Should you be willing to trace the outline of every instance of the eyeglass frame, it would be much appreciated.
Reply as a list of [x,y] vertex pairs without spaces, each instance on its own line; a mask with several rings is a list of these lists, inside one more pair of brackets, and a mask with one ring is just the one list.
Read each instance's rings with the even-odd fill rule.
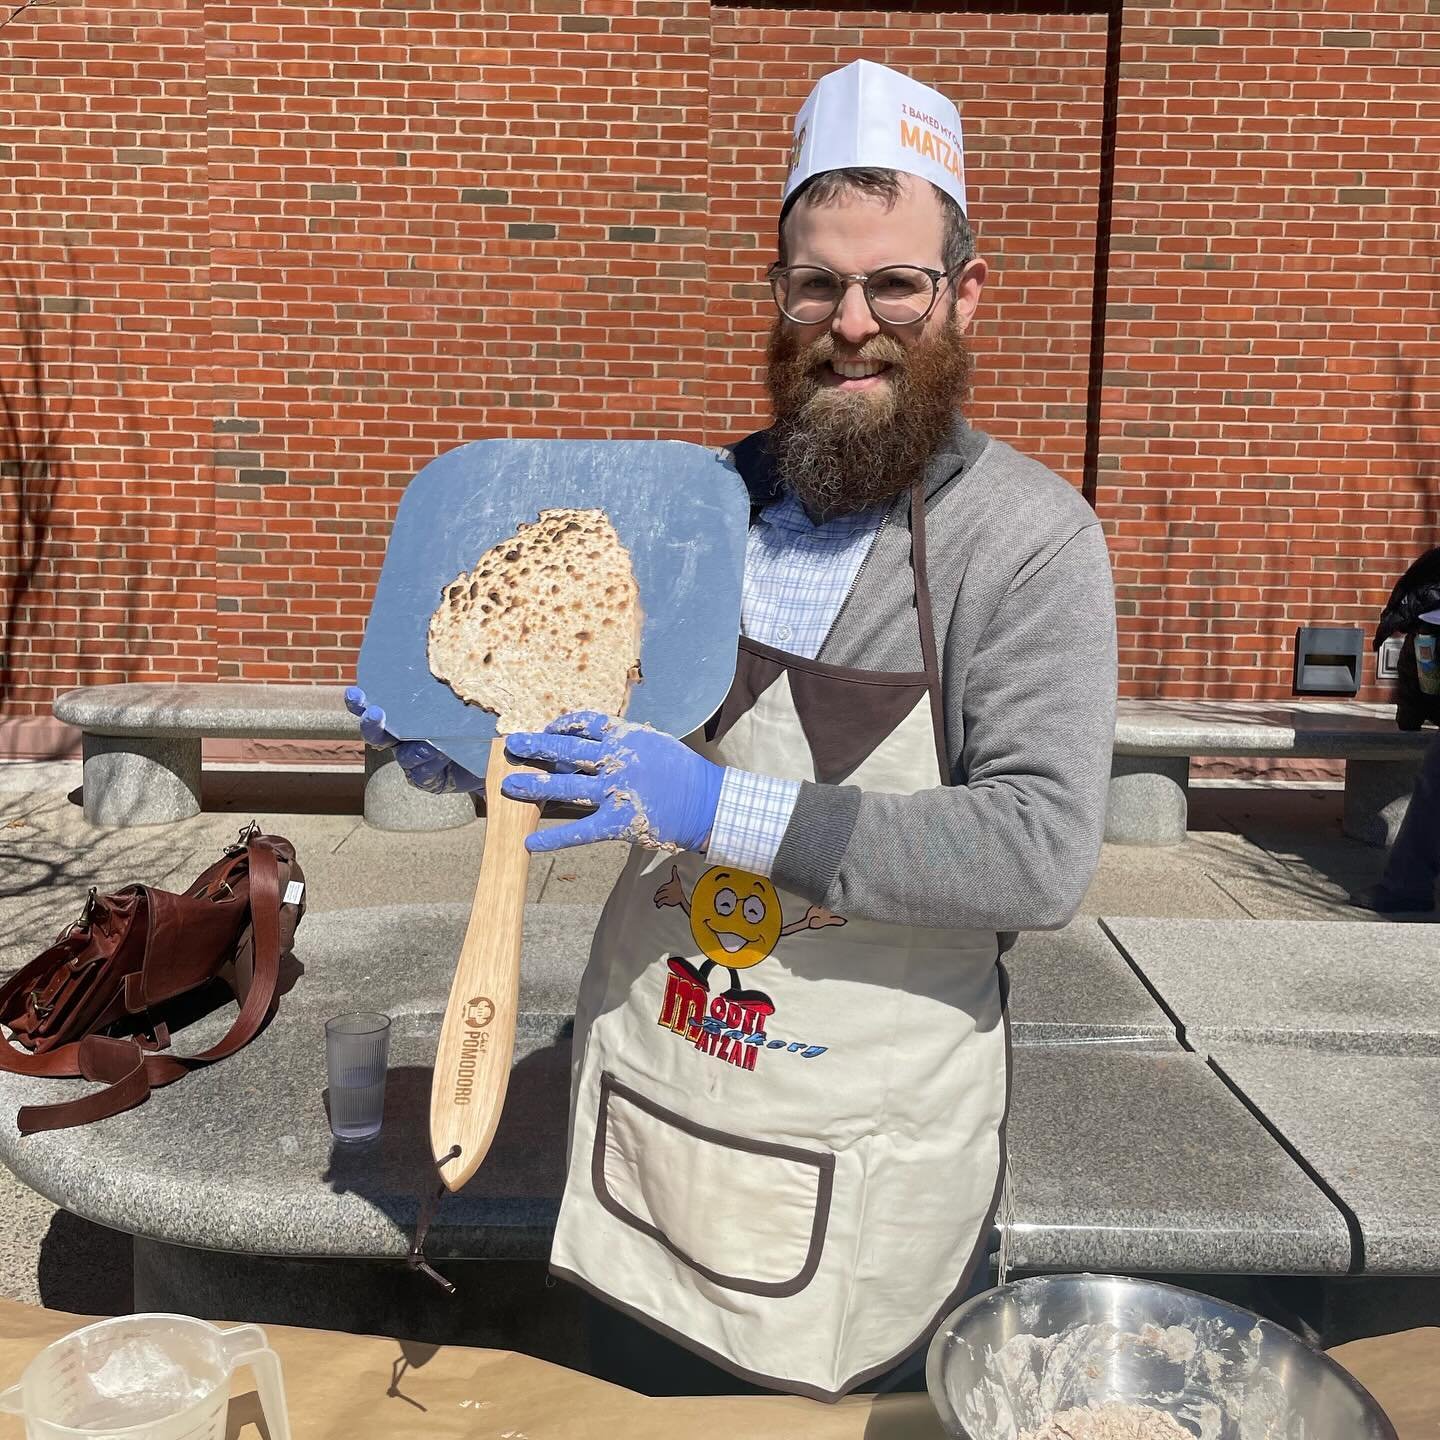
[[[965,264],[947,271],[905,262],[895,262],[868,273],[843,274],[819,265],[783,265],[777,260],[767,270],[773,301],[784,318],[797,325],[829,324],[842,306],[850,284],[859,282],[870,316],[879,324],[901,328],[923,323],[933,311],[939,298],[941,280],[951,280],[965,270]],[[869,282],[886,271],[900,268],[921,271],[932,281],[932,298],[925,311],[913,319],[901,321],[888,319],[876,313],[868,288]],[[830,312],[821,319],[806,321],[798,320],[785,310],[776,293],[776,282],[781,275],[798,269],[817,270],[829,274],[841,283],[841,292]]]

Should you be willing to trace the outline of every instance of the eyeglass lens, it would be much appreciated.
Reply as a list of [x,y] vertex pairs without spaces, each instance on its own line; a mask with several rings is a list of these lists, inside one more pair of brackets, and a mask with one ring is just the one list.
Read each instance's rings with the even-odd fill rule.
[[[875,318],[894,323],[912,323],[925,315],[933,303],[936,283],[924,269],[908,266],[891,266],[870,275],[863,285],[867,301]],[[828,320],[840,304],[846,282],[831,271],[816,267],[795,267],[774,275],[773,284],[776,301],[783,313],[797,324],[812,324]]]

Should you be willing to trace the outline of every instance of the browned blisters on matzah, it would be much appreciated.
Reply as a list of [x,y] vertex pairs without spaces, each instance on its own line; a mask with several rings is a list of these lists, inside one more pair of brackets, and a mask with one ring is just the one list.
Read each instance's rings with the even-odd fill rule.
[[475,567],[447,585],[429,624],[428,659],[431,671],[465,701],[496,713],[498,734],[540,729],[563,713],[586,709],[622,715],[631,681],[638,679],[642,615],[630,557],[602,509],[541,510],[538,518],[482,554]]

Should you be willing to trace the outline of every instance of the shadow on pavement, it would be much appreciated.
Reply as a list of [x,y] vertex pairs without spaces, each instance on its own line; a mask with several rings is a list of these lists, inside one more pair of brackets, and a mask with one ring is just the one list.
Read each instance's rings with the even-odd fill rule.
[[[1348,905],[1348,895],[1374,884],[1384,871],[1388,850],[1351,839],[1343,833],[1343,792],[1338,789],[1301,789],[1197,786],[1191,790],[1190,841],[1214,850],[1213,870],[1222,885],[1227,879],[1264,886],[1276,898],[1289,898],[1300,905],[1330,908],[1334,917],[1358,921],[1384,921],[1392,918],[1413,922],[1426,916],[1385,917]],[[1238,836],[1264,853],[1264,866],[1248,863],[1226,848],[1226,836]],[[1244,904],[1243,890],[1234,894]]]

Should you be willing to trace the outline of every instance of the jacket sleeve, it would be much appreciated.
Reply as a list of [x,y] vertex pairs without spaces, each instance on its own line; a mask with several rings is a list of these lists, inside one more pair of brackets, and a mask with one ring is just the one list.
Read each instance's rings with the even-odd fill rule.
[[965,737],[952,783],[905,796],[864,791],[852,786],[803,785],[771,872],[776,884],[847,917],[927,927],[1015,930],[1060,928],[1075,914],[1094,873],[1102,841],[1114,736],[1117,667],[1113,583],[1102,529],[1097,522],[1080,529],[1035,569],[1013,580],[968,662],[943,665],[947,717],[961,716]]

